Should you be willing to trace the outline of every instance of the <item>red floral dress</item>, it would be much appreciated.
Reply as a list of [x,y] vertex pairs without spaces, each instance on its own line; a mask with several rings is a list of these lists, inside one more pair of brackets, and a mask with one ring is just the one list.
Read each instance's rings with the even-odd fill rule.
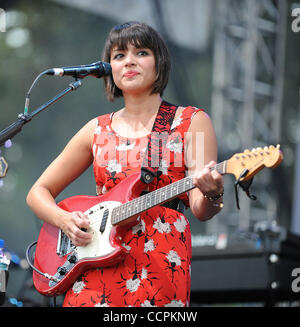
[[[157,206],[142,213],[139,224],[129,228],[124,237],[122,245],[129,251],[124,260],[114,266],[88,270],[77,280],[66,294],[63,306],[130,307],[149,307],[188,306],[190,297],[191,247],[191,240],[189,222],[183,214],[172,209],[161,206]],[[148,137],[136,138],[126,138],[117,134],[111,127],[112,114],[103,115],[98,117],[98,124],[95,129],[93,145],[94,163],[94,171],[98,195],[106,193],[117,184],[131,174],[140,171],[144,153],[148,142]],[[188,130],[193,115],[201,109],[189,106],[173,121],[169,138],[163,151],[162,162],[160,167],[161,175],[149,185],[149,192],[185,177],[186,169],[184,162],[184,135]],[[180,197],[188,207],[187,194],[183,194]]]

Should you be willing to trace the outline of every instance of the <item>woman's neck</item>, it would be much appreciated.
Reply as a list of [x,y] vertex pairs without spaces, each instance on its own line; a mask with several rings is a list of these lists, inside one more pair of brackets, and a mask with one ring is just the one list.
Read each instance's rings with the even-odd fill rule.
[[139,117],[147,116],[152,115],[158,111],[160,105],[162,100],[159,94],[155,94],[149,95],[144,96],[138,96],[140,97],[130,95],[126,96],[124,96],[124,100],[125,106],[121,112],[121,116],[125,118],[131,118],[135,119]]
[[147,95],[147,97],[136,97],[126,96],[124,97],[125,107],[119,111],[113,116],[112,123],[112,128],[120,135],[124,137],[142,137],[149,134],[153,126],[154,121],[158,111],[162,100],[158,94],[154,95]]

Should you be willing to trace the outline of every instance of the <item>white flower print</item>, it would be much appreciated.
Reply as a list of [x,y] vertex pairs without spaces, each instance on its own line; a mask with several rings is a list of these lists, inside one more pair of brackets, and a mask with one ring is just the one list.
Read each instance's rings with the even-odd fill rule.
[[96,303],[94,307],[108,307],[110,306],[106,303],[100,304],[102,303]]
[[172,300],[171,302],[165,305],[165,307],[184,307],[184,305],[182,301],[180,300]]
[[122,171],[122,165],[116,160],[110,160],[108,163],[107,168],[106,168],[110,173],[114,172],[118,173]]
[[137,234],[139,231],[144,232],[145,232],[145,223],[142,219],[141,222],[138,224],[133,226],[132,228],[132,232],[133,234]]
[[174,224],[175,227],[178,232],[183,233],[185,231],[187,224],[187,222],[185,218],[183,217],[185,216],[181,216],[179,219],[178,218]]
[[158,230],[158,232],[162,234],[163,233],[169,233],[171,232],[171,228],[169,223],[163,223],[160,218],[157,218],[153,225],[154,228]]
[[118,151],[124,151],[133,149],[135,147],[135,143],[134,142],[132,143],[123,143],[116,147]]
[[167,257],[167,258],[170,262],[174,262],[177,266],[180,266],[181,264],[181,259],[176,251],[172,250],[170,250],[170,251],[166,257]]
[[102,158],[101,157],[102,148],[100,147],[98,147],[95,149],[94,158],[96,158],[97,163],[101,163]]
[[154,304],[153,306],[149,300],[145,300],[144,303],[141,303],[141,307],[156,307]]
[[103,184],[102,191],[101,193],[104,194],[107,192],[106,186],[104,185]]
[[148,274],[147,273],[147,269],[143,268],[142,269],[141,276],[141,280],[146,279]]
[[132,249],[131,248],[128,244],[127,246],[124,242],[121,244],[123,248],[124,247],[128,252]]
[[176,153],[182,153],[183,145],[181,139],[178,137],[174,138],[176,139],[171,140],[167,143],[166,147],[170,149],[170,151],[172,151]]
[[136,291],[139,287],[141,282],[138,278],[134,279],[130,279],[126,281],[126,286],[128,290],[132,293]]
[[101,126],[97,126],[94,131],[94,134],[99,135],[101,132]]
[[153,240],[151,239],[147,241],[144,245],[144,251],[145,253],[150,252],[154,250],[155,250],[155,245]]
[[166,161],[167,160],[162,159],[161,162],[161,164],[159,168],[157,169],[163,173],[161,174],[168,175],[168,165]]
[[79,293],[85,288],[85,283],[82,281],[76,281],[73,285],[72,289],[74,293],[78,294]]
[[171,130],[178,126],[182,123],[182,115],[181,115],[175,119],[172,124],[171,128],[170,128]]

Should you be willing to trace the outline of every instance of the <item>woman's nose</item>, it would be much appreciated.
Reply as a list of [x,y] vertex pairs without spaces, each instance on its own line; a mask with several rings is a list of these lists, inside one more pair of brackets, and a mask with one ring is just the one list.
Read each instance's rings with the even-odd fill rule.
[[135,61],[134,56],[132,54],[128,53],[126,56],[125,61],[126,66],[132,66],[136,64]]

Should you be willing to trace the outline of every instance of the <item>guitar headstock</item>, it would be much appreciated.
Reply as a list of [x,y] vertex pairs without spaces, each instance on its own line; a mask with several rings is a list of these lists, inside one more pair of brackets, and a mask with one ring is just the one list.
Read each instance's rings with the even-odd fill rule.
[[227,162],[226,173],[229,173],[235,175],[236,179],[239,179],[242,173],[246,170],[249,172],[239,181],[245,181],[250,179],[262,169],[265,167],[272,168],[279,166],[283,159],[283,155],[280,149],[280,145],[277,145],[277,147],[270,145],[269,147],[259,148],[255,148],[251,150],[246,149],[243,153],[238,153],[232,156]]

